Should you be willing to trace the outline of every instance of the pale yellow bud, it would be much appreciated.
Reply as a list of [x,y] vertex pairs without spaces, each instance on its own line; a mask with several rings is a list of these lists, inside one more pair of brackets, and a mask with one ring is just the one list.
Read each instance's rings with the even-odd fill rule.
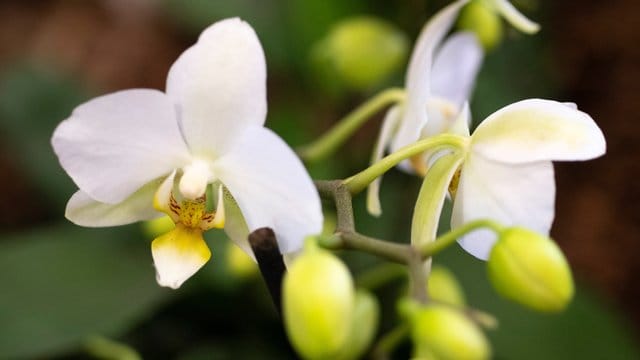
[[491,349],[485,336],[478,326],[462,313],[446,305],[430,305],[417,310],[413,315],[411,333],[415,348],[415,358],[422,359],[453,360],[478,360],[489,359],[491,355]]
[[232,242],[228,242],[226,252],[226,263],[230,273],[240,278],[247,278],[258,274],[259,271],[256,262],[240,248]]
[[174,229],[175,225],[173,221],[170,217],[166,215],[155,219],[142,222],[141,225],[143,233],[149,238],[154,238],[166,233]]
[[436,265],[432,269],[428,281],[428,291],[430,299],[448,304],[462,307],[466,304],[463,289],[462,288],[451,271],[442,266]]
[[313,247],[307,247],[300,256],[292,262],[284,279],[283,290],[283,303],[284,321],[288,336],[296,351],[305,359],[331,359],[335,357],[345,344],[350,331],[354,307],[354,288],[352,278],[347,268],[340,259],[328,251]]
[[503,231],[491,252],[488,261],[488,272],[489,278],[498,293],[507,298],[538,311],[547,312],[555,312],[563,310],[574,296],[574,286],[569,265],[558,246],[549,238],[527,229],[515,227]]
[[489,51],[497,46],[502,40],[503,27],[500,15],[488,4],[479,0],[475,0],[467,4],[462,10],[458,19],[457,25],[459,29],[474,32],[480,41],[485,50]]
[[358,90],[366,90],[381,83],[402,66],[408,53],[408,40],[404,33],[385,21],[371,16],[362,16],[347,19],[335,25],[324,39],[315,45],[312,54],[318,69],[323,68],[324,76],[333,73],[334,80],[340,81],[348,87]]
[[346,342],[342,350],[336,358],[336,360],[352,360],[361,358],[364,354],[371,344],[376,334],[379,320],[379,305],[377,300],[372,294],[364,290],[360,289],[356,292],[355,299],[355,306],[349,334]]

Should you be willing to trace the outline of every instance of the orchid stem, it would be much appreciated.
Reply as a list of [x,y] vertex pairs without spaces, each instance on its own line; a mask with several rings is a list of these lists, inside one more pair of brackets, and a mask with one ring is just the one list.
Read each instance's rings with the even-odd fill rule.
[[298,149],[297,154],[306,162],[316,162],[330,155],[341,145],[374,114],[391,104],[403,101],[405,97],[405,93],[404,89],[398,88],[390,88],[378,94],[351,112],[342,119],[332,128],[318,139],[313,142]]
[[356,287],[363,288],[370,290],[375,290],[397,279],[407,276],[407,269],[403,266],[393,263],[381,263],[356,275]]
[[469,222],[439,237],[435,241],[424,244],[420,249],[420,252],[423,258],[428,258],[440,252],[457,241],[457,239],[466,234],[480,228],[488,228],[498,234],[503,231],[504,227],[496,222],[488,219],[482,219]]
[[412,245],[395,243],[363,235],[355,231],[351,194],[342,181],[337,180],[331,181],[315,181],[316,187],[321,195],[334,201],[337,213],[337,229],[332,236],[320,237],[318,244],[323,247],[334,250],[345,249],[360,250],[378,256],[387,260],[408,266],[412,297],[417,301],[424,304],[427,300],[426,285],[426,276],[423,270],[423,258],[420,251]]
[[453,134],[442,134],[421,140],[410,145],[406,146],[382,159],[364,170],[343,181],[343,183],[348,189],[353,196],[365,189],[371,182],[402,161],[429,150],[436,151],[442,148],[451,148],[454,150],[465,148],[469,139],[462,136]]

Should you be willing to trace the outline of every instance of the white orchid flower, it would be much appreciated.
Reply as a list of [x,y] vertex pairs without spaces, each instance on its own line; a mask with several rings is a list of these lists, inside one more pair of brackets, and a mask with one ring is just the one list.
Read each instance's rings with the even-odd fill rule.
[[[437,13],[424,27],[416,42],[408,67],[406,78],[406,101],[390,108],[386,115],[372,155],[372,163],[379,161],[388,147],[393,152],[420,139],[450,131],[465,103],[470,96],[483,56],[482,48],[474,34],[469,32],[461,32],[453,34],[443,41],[461,9],[468,1],[463,0],[454,2]],[[367,208],[370,213],[377,216],[381,214],[379,198],[380,177],[370,184],[368,191]],[[423,176],[426,169],[426,159],[420,156],[411,162],[407,161],[400,164],[399,168],[411,173],[417,172]]]
[[[552,161],[568,161],[587,160],[603,155],[606,149],[606,143],[602,132],[590,116],[578,110],[575,105],[540,99],[528,99],[506,106],[487,117],[470,136],[468,148],[460,170],[450,227],[455,228],[475,219],[493,219],[506,226],[523,226],[548,236],[554,217],[555,185]],[[466,251],[479,258],[486,260],[495,241],[495,234],[488,230],[478,230],[464,236],[459,242]]]
[[[62,166],[79,188],[67,204],[66,217],[75,223],[84,226],[114,226],[153,218],[166,213],[174,220],[177,228],[153,241],[152,251],[159,285],[177,288],[207,262],[211,254],[202,237],[203,230],[222,227],[239,246],[252,256],[246,237],[248,232],[260,227],[270,227],[276,232],[281,252],[290,253],[300,249],[305,236],[321,232],[322,215],[319,197],[307,172],[292,150],[274,133],[263,127],[266,115],[266,67],[263,51],[253,28],[235,17],[215,23],[201,34],[197,43],[183,53],[169,70],[165,93],[149,89],[131,89],[99,97],[81,105],[54,132],[52,144]],[[206,192],[211,183],[218,191],[216,211],[208,211],[205,204]]]

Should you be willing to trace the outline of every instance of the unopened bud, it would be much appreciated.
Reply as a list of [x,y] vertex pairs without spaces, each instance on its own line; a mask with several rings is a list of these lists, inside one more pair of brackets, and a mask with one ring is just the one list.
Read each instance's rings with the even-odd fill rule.
[[305,359],[326,359],[335,357],[345,344],[350,331],[354,305],[354,290],[353,281],[348,269],[339,258],[328,251],[311,246],[307,246],[301,255],[292,262],[284,279],[283,290],[283,301],[284,321],[289,338],[297,352]]
[[169,232],[174,229],[175,225],[173,221],[170,217],[165,215],[158,218],[142,222],[141,224],[142,230],[144,234],[147,238],[154,238]]
[[488,341],[479,327],[462,313],[446,305],[429,305],[416,311],[412,319],[411,335],[415,346],[415,357],[421,359],[456,360],[479,360],[491,358],[491,351]]
[[451,271],[442,266],[434,265],[428,279],[428,289],[429,297],[433,300],[452,305],[459,306],[465,306],[465,300],[464,293],[460,285]]
[[318,69],[324,68],[325,76],[332,73],[348,87],[358,90],[366,90],[381,83],[402,66],[408,53],[408,41],[406,35],[387,22],[371,16],[362,16],[347,19],[335,25],[324,39],[323,39],[313,47],[312,59]]
[[549,238],[524,228],[514,227],[504,230],[491,251],[488,261],[488,276],[494,287],[501,295],[523,305],[542,312],[556,312],[564,309],[573,297],[574,287],[571,273],[568,263],[558,246]]
[[342,349],[335,360],[352,360],[361,358],[364,353],[369,347],[376,334],[379,320],[379,304],[375,297],[367,291],[361,289],[356,292],[355,299],[355,304],[352,321],[349,334],[346,342]]
[[248,278],[258,274],[258,268],[256,262],[245,252],[232,242],[228,242],[226,252],[226,263],[230,273],[240,278]]
[[484,48],[488,51],[496,47],[500,42],[502,38],[503,28],[502,22],[499,14],[488,4],[480,0],[476,0],[470,2],[464,7],[459,16],[457,25],[459,29],[474,32],[480,41]]

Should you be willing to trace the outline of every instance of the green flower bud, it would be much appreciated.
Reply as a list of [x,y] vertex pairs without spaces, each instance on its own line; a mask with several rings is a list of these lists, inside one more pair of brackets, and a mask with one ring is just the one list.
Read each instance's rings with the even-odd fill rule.
[[258,274],[259,270],[255,261],[240,248],[232,242],[228,242],[226,246],[226,263],[228,271],[239,278],[248,278]]
[[325,72],[322,76],[326,76],[330,73],[348,87],[357,90],[366,90],[381,83],[402,66],[407,56],[409,43],[406,35],[387,22],[371,16],[362,16],[347,19],[335,25],[324,39],[317,43],[312,50],[312,59],[317,68],[325,67]]
[[172,219],[168,216],[163,216],[158,218],[142,222],[141,224],[142,230],[146,237],[152,239],[167,233],[174,229],[175,225]]
[[429,305],[416,311],[412,319],[411,335],[415,346],[415,357],[421,359],[454,360],[479,360],[491,358],[491,351],[488,341],[479,327],[462,313],[448,306],[442,305]]
[[307,246],[302,254],[292,262],[284,279],[283,288],[283,303],[284,321],[288,336],[294,347],[301,356],[306,359],[327,359],[335,357],[345,344],[350,331],[354,307],[354,287],[352,278],[347,268],[340,259],[328,251],[311,246]]
[[480,0],[476,0],[469,3],[464,7],[459,16],[457,25],[459,29],[474,32],[477,36],[484,48],[488,51],[496,47],[502,41],[503,26],[500,16],[491,6]]
[[574,287],[571,272],[568,264],[559,247],[549,238],[524,228],[513,227],[503,231],[491,252],[488,261],[488,276],[494,287],[501,295],[523,305],[542,312],[556,312],[564,309],[574,295]]
[[336,358],[336,360],[348,360],[359,359],[370,346],[376,334],[379,318],[379,304],[375,297],[367,291],[360,289],[356,292],[355,299],[355,304],[353,316],[349,334],[345,345],[342,350]]
[[428,279],[428,289],[429,297],[433,300],[461,307],[465,305],[465,300],[464,293],[460,285],[451,271],[442,266],[434,265]]

